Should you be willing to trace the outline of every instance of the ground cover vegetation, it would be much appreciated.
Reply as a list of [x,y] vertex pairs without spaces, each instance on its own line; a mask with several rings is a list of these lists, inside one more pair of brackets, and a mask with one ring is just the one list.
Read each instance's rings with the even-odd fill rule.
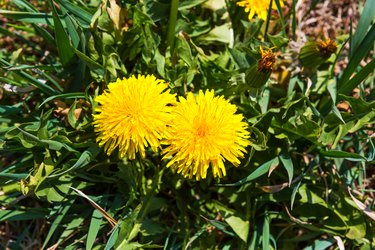
[[0,241],[1,249],[348,249],[375,249],[375,207],[374,134],[375,108],[374,73],[375,10],[373,1],[272,0],[72,0],[2,0],[0,6]]

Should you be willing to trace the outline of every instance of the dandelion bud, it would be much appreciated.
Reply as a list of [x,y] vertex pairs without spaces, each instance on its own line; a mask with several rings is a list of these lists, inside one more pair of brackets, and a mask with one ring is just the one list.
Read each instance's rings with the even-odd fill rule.
[[336,45],[335,41],[328,39],[327,40],[318,42],[314,41],[310,42],[307,42],[301,49],[299,55],[299,59],[304,67],[311,68],[315,68],[319,66],[323,63],[327,61],[332,54],[336,53],[337,49],[337,45]]
[[258,88],[264,85],[267,81],[272,73],[273,67],[276,61],[276,57],[274,53],[273,53],[271,49],[265,50],[263,50],[261,46],[260,48],[261,58],[259,59],[257,64],[252,66],[248,71],[246,75],[246,81],[249,86],[253,88]]

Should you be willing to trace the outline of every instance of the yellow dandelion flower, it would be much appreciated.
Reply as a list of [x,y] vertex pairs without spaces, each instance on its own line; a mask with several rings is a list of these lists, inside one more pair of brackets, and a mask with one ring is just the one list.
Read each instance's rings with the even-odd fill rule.
[[[260,19],[267,20],[269,5],[270,7],[270,0],[244,0],[242,1],[237,2],[237,5],[245,8],[245,12],[249,12],[248,19],[251,20],[256,13],[257,15]],[[275,0],[273,0],[272,3],[272,9],[276,10],[277,8],[276,3],[275,5]],[[280,2],[281,7],[285,6],[284,5],[283,1],[280,1]]]
[[127,155],[130,159],[135,159],[135,155],[139,152],[142,157],[145,158],[145,147],[150,146],[153,151],[157,151],[160,146],[160,141],[165,135],[166,126],[169,122],[171,117],[170,110],[170,105],[176,102],[175,95],[171,94],[167,83],[162,80],[157,79],[152,75],[143,76],[139,74],[138,78],[134,76],[127,79],[117,79],[117,81],[109,84],[108,89],[103,94],[96,97],[95,100],[100,104],[95,111],[94,118],[94,122],[95,130],[98,134],[97,141],[109,155],[118,147],[119,149],[119,156],[122,158]]
[[172,158],[167,165],[185,177],[191,178],[195,175],[197,180],[206,178],[208,168],[211,166],[214,177],[221,177],[226,175],[226,171],[224,165],[224,161],[227,160],[237,167],[240,163],[239,158],[243,157],[246,151],[245,148],[250,145],[249,134],[247,130],[248,124],[244,122],[242,114],[235,114],[237,107],[222,97],[215,97],[213,91],[199,91],[198,97],[189,92],[186,99],[182,97],[174,107],[172,113],[173,117],[169,127],[169,135],[165,143],[170,145],[163,150],[164,158]]

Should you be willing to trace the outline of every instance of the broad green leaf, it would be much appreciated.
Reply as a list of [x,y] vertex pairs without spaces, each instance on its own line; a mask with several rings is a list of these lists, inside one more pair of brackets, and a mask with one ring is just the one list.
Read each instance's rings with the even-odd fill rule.
[[222,25],[214,27],[211,31],[204,35],[199,37],[199,42],[204,44],[209,43],[215,43],[219,42],[229,44],[232,42],[232,36],[231,32],[233,32],[231,29],[230,25],[226,23]]
[[55,203],[63,201],[69,193],[70,191],[68,187],[68,185],[72,185],[72,183],[68,180],[61,182],[59,181],[61,180],[55,181],[48,181],[45,177],[41,179],[40,179],[37,186],[35,188],[35,195],[39,198],[45,198],[51,203]]
[[239,238],[245,242],[247,242],[248,235],[249,231],[249,221],[247,221],[240,217],[234,214],[232,215],[227,216],[229,217],[225,217],[225,220],[228,224],[238,236]]
[[299,189],[298,192],[301,196],[301,202],[305,203],[314,204],[319,204],[325,206],[323,207],[327,207],[327,205],[326,201],[310,190],[306,185],[302,185]]

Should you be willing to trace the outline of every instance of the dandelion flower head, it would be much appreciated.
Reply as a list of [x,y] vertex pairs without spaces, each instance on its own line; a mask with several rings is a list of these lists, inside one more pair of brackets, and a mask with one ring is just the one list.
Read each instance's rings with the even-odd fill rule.
[[327,40],[321,41],[318,44],[318,48],[320,52],[323,56],[329,57],[331,54],[336,53],[337,49],[337,45],[335,41],[330,39],[325,39]]
[[110,83],[107,90],[101,95],[97,96],[95,100],[100,104],[95,110],[94,121],[95,131],[98,133],[97,140],[100,146],[103,146],[109,156],[118,146],[119,152],[119,156],[122,158],[126,156],[130,159],[135,159],[136,153],[140,153],[141,157],[145,158],[145,148],[150,146],[153,151],[157,151],[160,146],[160,141],[165,135],[165,129],[170,120],[170,105],[176,102],[175,95],[171,94],[167,83],[162,80],[156,79],[154,75],[141,76],[133,76],[129,78],[119,79],[115,82]]
[[226,175],[224,164],[225,159],[230,162],[235,166],[239,166],[240,162],[238,158],[242,158],[246,152],[245,148],[250,144],[249,139],[249,133],[247,130],[248,124],[244,122],[242,114],[235,114],[237,107],[222,97],[214,97],[214,90],[205,92],[199,91],[198,97],[189,92],[186,99],[182,97],[178,103],[174,106],[172,113],[173,118],[169,127],[169,135],[166,141],[169,146],[163,150],[164,158],[172,158],[167,165],[185,177],[192,178],[195,176],[197,180],[206,178],[208,169],[210,166],[214,177],[221,177]]
[[274,53],[273,54],[272,49],[265,50],[260,46],[261,57],[258,61],[258,65],[257,69],[260,71],[267,71],[272,70],[273,66],[274,65],[276,61],[276,57]]
[[[260,19],[267,20],[269,6],[270,4],[270,0],[244,0],[242,1],[237,2],[238,7],[239,6],[245,8],[245,12],[249,12],[248,19],[250,20],[254,17],[255,13]],[[277,9],[275,2],[275,0],[273,0],[272,3],[272,9]],[[280,2],[281,7],[285,6],[284,5],[283,1],[280,1]]]

